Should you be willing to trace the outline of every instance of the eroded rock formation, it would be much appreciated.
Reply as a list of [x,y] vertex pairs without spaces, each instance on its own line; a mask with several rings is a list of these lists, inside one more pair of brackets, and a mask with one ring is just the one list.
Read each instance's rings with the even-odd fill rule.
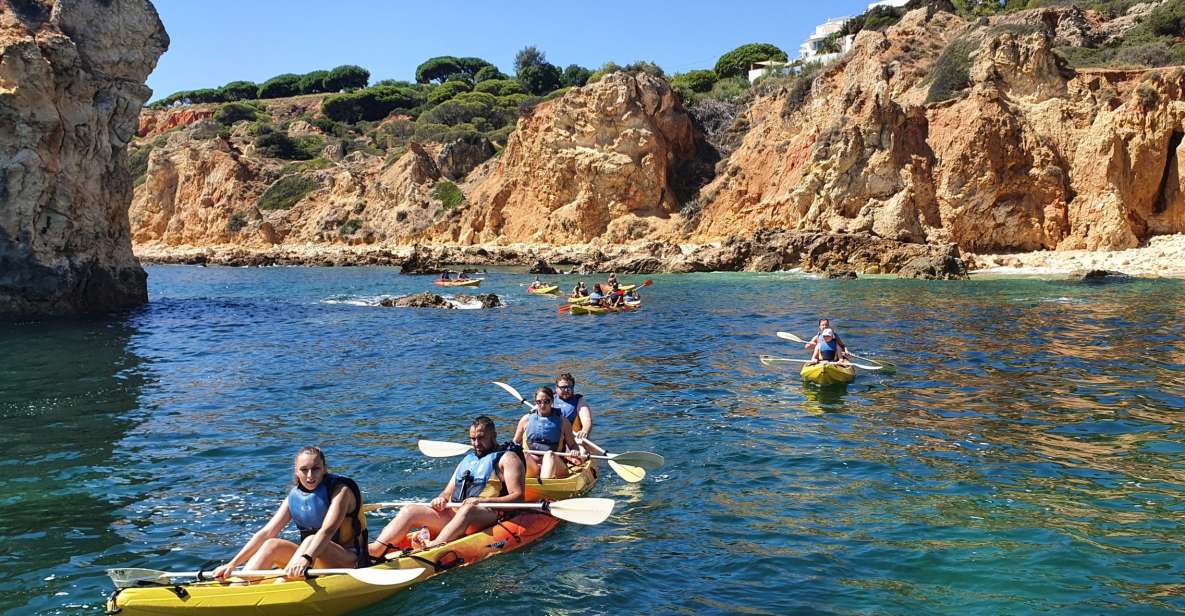
[[0,318],[107,311],[146,302],[146,276],[132,253],[127,211],[133,190],[127,162],[127,145],[137,132],[140,107],[152,93],[143,83],[170,42],[155,10],[148,0],[25,0],[18,2],[0,2]]

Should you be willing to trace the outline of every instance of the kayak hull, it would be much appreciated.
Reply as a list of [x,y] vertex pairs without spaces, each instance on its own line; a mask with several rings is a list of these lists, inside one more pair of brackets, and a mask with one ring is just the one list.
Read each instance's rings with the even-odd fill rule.
[[595,306],[579,304],[572,304],[569,311],[573,314],[589,314],[596,315],[621,312],[629,312],[635,310],[640,306],[640,302],[632,303],[628,303],[624,308],[617,308],[601,306]]
[[804,364],[800,372],[804,381],[810,382],[821,385],[830,385],[851,383],[855,377],[855,368],[849,365],[845,365],[829,362],[820,362],[816,364]]
[[[558,519],[540,512],[527,511],[518,513],[494,526],[431,550],[415,553],[416,558],[402,557],[374,567],[384,569],[408,569],[422,567],[427,569],[416,581],[394,586],[377,586],[365,584],[346,575],[324,576],[312,579],[275,583],[271,580],[245,586],[233,586],[212,582],[202,582],[175,586],[131,588],[117,592],[107,603],[107,613],[125,616],[172,616],[194,614],[228,616],[301,616],[311,614],[326,616],[341,616],[377,603],[408,587],[455,567],[470,565],[496,555],[524,547],[549,534],[559,523]],[[598,469],[594,461],[573,468],[573,475],[562,479],[527,479],[526,500],[559,500],[581,496],[593,489],[598,477]],[[400,546],[406,547],[406,537]]]
[[541,295],[545,295],[556,294],[560,288],[557,286],[546,286],[532,289],[528,289],[528,293],[532,294]]
[[446,281],[442,280],[438,280],[434,282],[435,285],[443,287],[475,287],[480,286],[482,279],[471,279],[469,280],[450,280]]

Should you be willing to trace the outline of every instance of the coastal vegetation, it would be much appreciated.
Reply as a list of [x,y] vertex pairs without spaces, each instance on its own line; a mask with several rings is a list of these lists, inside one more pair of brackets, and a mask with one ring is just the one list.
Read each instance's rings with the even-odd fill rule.
[[284,210],[289,209],[317,187],[317,182],[313,179],[304,175],[296,174],[283,177],[278,180],[263,193],[257,203],[257,208],[261,210]]

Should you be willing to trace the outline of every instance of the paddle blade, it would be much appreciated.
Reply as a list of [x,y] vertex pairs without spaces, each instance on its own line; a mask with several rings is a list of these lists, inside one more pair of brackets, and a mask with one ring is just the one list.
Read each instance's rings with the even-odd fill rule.
[[395,502],[386,502],[370,503],[364,504],[361,510],[364,513],[370,513],[385,509],[397,508],[412,505],[422,505],[427,506],[431,503],[422,501],[399,501]]
[[768,355],[761,355],[759,358],[761,363],[765,365],[773,365],[789,363],[809,363],[809,360],[801,359],[776,357]]
[[421,440],[418,443],[419,450],[425,455],[431,457],[452,457],[468,453],[472,448],[468,445],[457,443],[439,441]]
[[609,459],[608,464],[615,473],[626,482],[635,483],[641,482],[646,477],[646,470],[640,467],[621,464]]
[[521,403],[525,404],[529,404],[521,394],[514,388],[506,383],[496,381],[492,383],[501,388],[514,397]]
[[808,341],[802,339],[793,333],[780,331],[776,332],[776,336],[783,339],[804,344]]
[[650,279],[646,279],[640,286],[645,287],[651,286],[654,282]]
[[553,502],[548,505],[547,509],[554,517],[574,523],[588,525],[597,525],[606,520],[612,513],[615,503],[613,499],[599,498],[577,498]]
[[570,312],[571,308],[571,305],[563,305],[558,308],[559,313],[565,313]]
[[620,464],[641,467],[648,470],[655,470],[661,467],[665,463],[665,459],[660,455],[649,452],[630,451],[617,454],[610,454],[611,460]]
[[117,588],[127,588],[149,583],[167,584],[171,577],[196,577],[196,572],[186,572],[173,574],[164,571],[140,568],[117,568],[107,570],[107,574]]
[[366,568],[346,570],[345,573],[351,577],[366,584],[378,586],[390,586],[407,584],[417,579],[425,572],[425,568],[393,569],[371,567]]

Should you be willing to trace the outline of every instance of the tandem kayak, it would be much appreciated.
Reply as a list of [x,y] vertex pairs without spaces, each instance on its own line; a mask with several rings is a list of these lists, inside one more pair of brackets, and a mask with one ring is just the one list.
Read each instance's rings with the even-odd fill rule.
[[438,286],[447,287],[455,287],[474,286],[472,287],[480,286],[482,279],[469,279],[465,280],[437,280],[433,283]]
[[531,288],[528,289],[528,293],[533,294],[554,294],[558,292],[559,288],[558,286],[544,286],[531,289]]
[[830,362],[820,362],[816,364],[804,364],[800,372],[802,378],[806,381],[822,385],[844,384],[853,382],[855,375],[855,368],[850,365],[846,365]]
[[570,305],[570,312],[573,314],[590,314],[597,315],[610,313],[629,312],[636,310],[641,305],[640,301],[632,304],[627,302],[627,306],[618,308],[617,307],[595,306],[580,304],[574,304]]
[[[108,599],[106,613],[124,616],[174,616],[184,614],[240,616],[301,616],[309,614],[340,616],[384,600],[414,583],[419,583],[452,568],[474,564],[488,558],[529,545],[552,531],[561,521],[546,513],[527,511],[514,514],[491,527],[435,548],[392,559],[372,568],[387,569],[425,568],[425,572],[413,582],[392,586],[369,585],[345,575],[332,575],[278,583],[271,579],[237,586],[208,581],[164,586],[138,587],[118,590]],[[591,462],[573,469],[573,476],[561,479],[527,479],[527,499],[560,500],[584,495],[594,487],[598,474],[595,464]],[[410,547],[410,534],[399,543],[400,548]]]

